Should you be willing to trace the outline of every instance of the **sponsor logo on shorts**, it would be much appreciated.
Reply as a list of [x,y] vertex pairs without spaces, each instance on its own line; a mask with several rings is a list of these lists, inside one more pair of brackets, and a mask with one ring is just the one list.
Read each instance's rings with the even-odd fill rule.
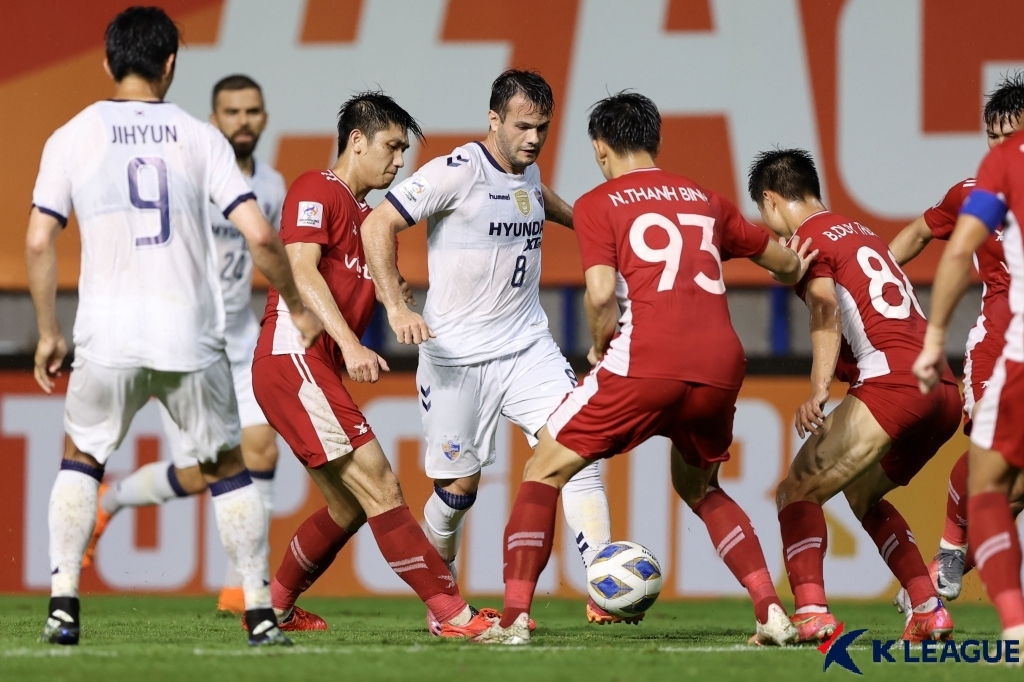
[[298,214],[296,222],[297,226],[301,227],[322,228],[323,208],[321,202],[301,201],[298,204]]
[[525,216],[529,216],[532,209],[532,205],[530,201],[529,193],[525,190],[519,189],[514,194],[517,205],[521,213]]
[[452,440],[447,440],[442,442],[441,446],[442,452],[447,459],[452,462],[456,461],[461,454],[461,445],[458,441]]
[[360,423],[354,426],[357,431],[357,435],[362,435],[366,434],[369,430],[369,425],[365,422]]

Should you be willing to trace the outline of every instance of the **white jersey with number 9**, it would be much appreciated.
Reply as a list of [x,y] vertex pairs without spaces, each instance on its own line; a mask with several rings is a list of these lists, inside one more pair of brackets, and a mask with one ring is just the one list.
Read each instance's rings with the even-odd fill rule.
[[252,195],[226,138],[215,128],[167,102],[102,101],[89,106],[53,134],[45,145],[33,195],[33,206],[65,223],[74,209],[79,224],[82,250],[78,308],[73,335],[76,354],[100,365],[115,368],[148,368],[165,371],[191,372],[209,366],[221,356],[224,345],[224,307],[219,284],[210,210],[228,213]]

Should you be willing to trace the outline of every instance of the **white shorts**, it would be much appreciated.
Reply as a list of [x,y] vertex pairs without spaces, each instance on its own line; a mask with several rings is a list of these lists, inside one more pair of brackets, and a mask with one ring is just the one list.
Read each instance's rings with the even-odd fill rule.
[[229,365],[226,355],[209,367],[195,372],[166,372],[143,368],[123,369],[103,367],[79,357],[75,361],[69,382],[65,406],[65,431],[79,450],[92,456],[102,465],[122,442],[134,416],[152,396],[157,398],[169,412],[187,442],[191,443],[202,461],[214,461],[218,453],[240,445],[241,432]]
[[421,413],[426,443],[425,474],[432,479],[450,479],[470,476],[494,462],[496,435],[500,416],[504,416],[523,430],[532,447],[536,445],[535,435],[577,382],[575,374],[551,337],[546,336],[525,349],[510,355],[476,364],[463,366],[434,365],[421,354],[417,374]]
[[[244,314],[234,319],[229,316],[226,328],[226,353],[229,360],[236,400],[239,420],[242,429],[253,426],[268,425],[268,421],[256,400],[252,384],[252,365],[254,353],[260,330],[259,326],[251,312],[245,309]],[[167,410],[161,409],[163,424],[171,452],[174,465],[180,469],[196,466],[201,458],[199,452],[184,439]]]

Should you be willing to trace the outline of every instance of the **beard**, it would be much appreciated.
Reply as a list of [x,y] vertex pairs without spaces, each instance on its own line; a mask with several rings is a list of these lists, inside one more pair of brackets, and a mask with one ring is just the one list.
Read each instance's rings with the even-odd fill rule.
[[[229,138],[229,142],[232,147],[237,158],[248,158],[252,156],[259,138],[251,131],[245,130],[238,133]],[[240,141],[235,137],[242,132],[244,132],[252,136],[252,139],[248,141]]]

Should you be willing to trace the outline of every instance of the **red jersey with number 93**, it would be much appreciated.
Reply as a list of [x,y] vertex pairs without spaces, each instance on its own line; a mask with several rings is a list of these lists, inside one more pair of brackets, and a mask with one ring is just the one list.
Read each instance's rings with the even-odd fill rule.
[[618,272],[616,293],[620,309],[620,328],[600,366],[620,376],[675,379],[729,389],[740,388],[745,371],[745,355],[730,318],[721,262],[734,257],[757,257],[767,248],[769,234],[746,221],[733,203],[683,177],[654,168],[636,170],[602,184],[579,199],[574,206],[574,222],[585,270],[598,265],[612,266]]
[[922,347],[927,321],[908,279],[891,254],[886,243],[868,228],[838,214],[822,211],[807,218],[797,231],[798,237],[812,239],[812,248],[820,252],[802,280],[796,286],[796,293],[804,300],[808,283],[815,278],[828,278],[834,281],[842,319],[842,344],[835,376],[855,386],[866,382],[917,386],[917,381],[910,370]]

